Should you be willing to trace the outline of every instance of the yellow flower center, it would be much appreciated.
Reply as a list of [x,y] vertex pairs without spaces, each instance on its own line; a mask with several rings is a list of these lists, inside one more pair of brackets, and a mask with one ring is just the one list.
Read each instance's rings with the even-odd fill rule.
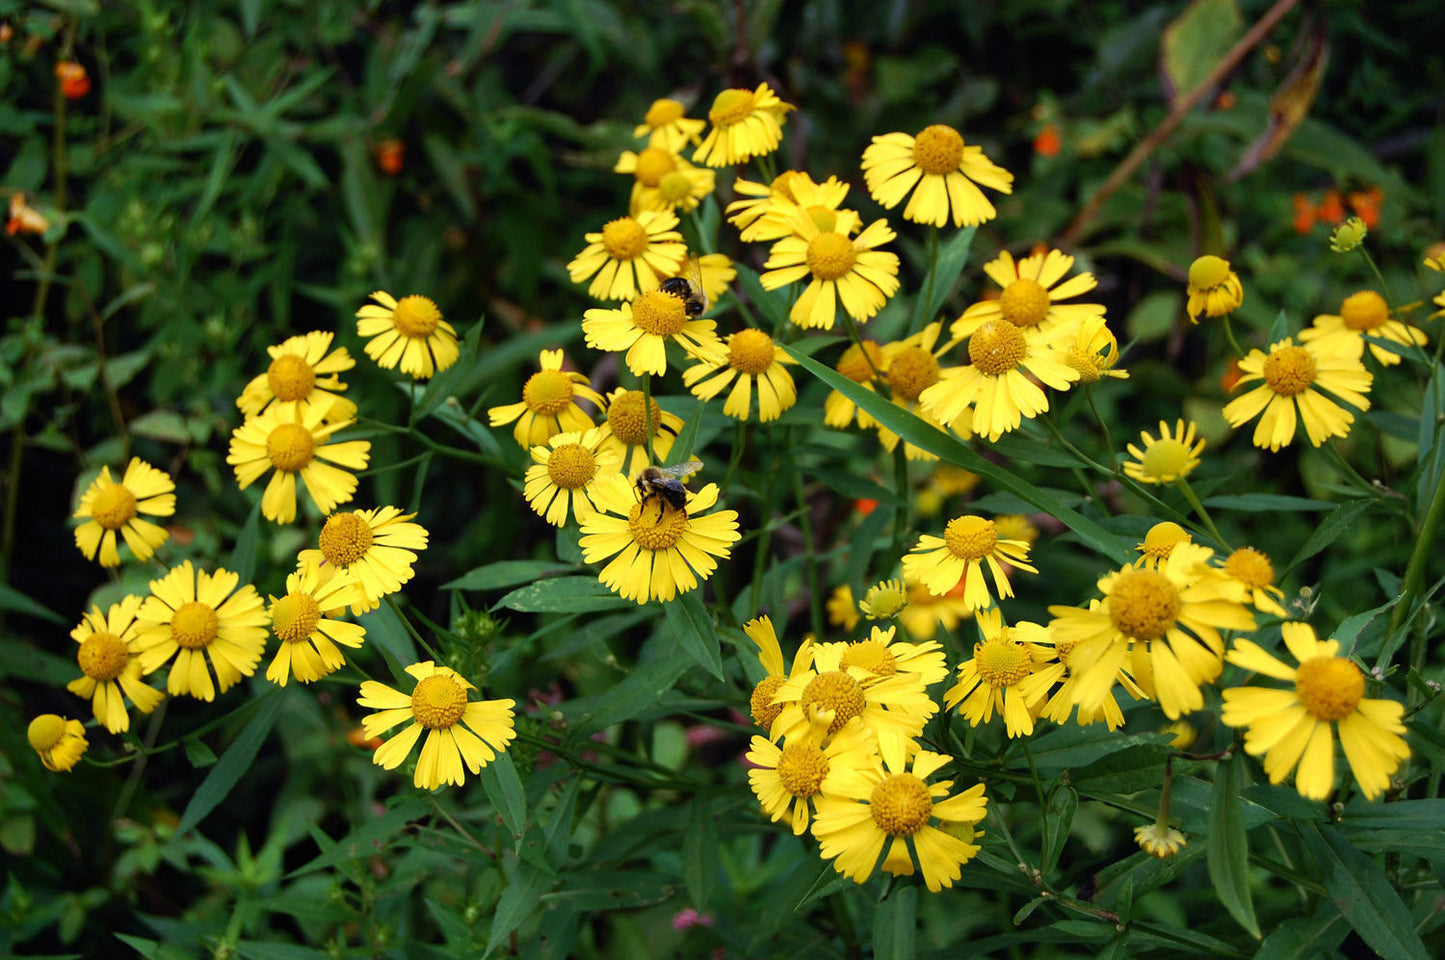
[[917,346],[910,346],[900,351],[892,360],[885,375],[889,387],[894,396],[909,402],[916,401],[923,391],[938,382],[940,377],[940,368],[936,358],[927,350]]
[[754,329],[745,329],[729,336],[729,364],[741,373],[754,376],[762,374],[770,368],[774,362],[775,350],[772,338],[764,332]]
[[1115,628],[1127,637],[1137,640],[1150,641],[1164,636],[1175,624],[1182,607],[1182,602],[1178,589],[1164,574],[1150,570],[1134,570],[1123,574],[1117,578],[1107,597],[1110,618]]
[[1271,562],[1263,552],[1251,547],[1241,547],[1233,552],[1225,561],[1224,568],[1229,576],[1251,588],[1257,589],[1272,585],[1274,574]]
[[272,603],[270,610],[273,631],[282,642],[295,643],[305,641],[312,635],[321,619],[321,611],[315,599],[307,593],[290,593]]
[[834,232],[823,232],[810,241],[806,253],[806,264],[814,276],[825,281],[836,280],[848,274],[852,269],[856,260],[856,254],[851,240],[845,235]]
[[1015,369],[1027,354],[1027,342],[1020,328],[1012,323],[1004,321],[989,321],[979,326],[969,339],[968,351],[971,362],[983,374],[997,377]]
[[1154,525],[1147,533],[1141,548],[1142,552],[1147,556],[1158,559],[1167,558],[1178,544],[1190,541],[1190,534],[1175,522],[1166,521]]
[[[607,420],[611,427],[614,437],[626,445],[633,446],[645,443],[647,436],[647,419],[644,413],[645,394],[640,391],[631,391],[617,397],[610,405],[607,412]],[[655,433],[661,425],[661,408],[656,400],[650,400],[649,406],[650,420]]]
[[1364,688],[1364,677],[1356,665],[1343,657],[1320,656],[1309,659],[1299,665],[1295,680],[1296,694],[1307,711],[1317,719],[1327,722],[1340,720],[1354,712],[1363,696]]
[[656,147],[649,147],[638,153],[635,176],[637,181],[647,187],[657,187],[664,176],[673,171],[676,165],[673,156],[666,151]]
[[842,657],[841,664],[844,668],[854,666],[864,669],[877,676],[894,676],[897,672],[897,665],[895,656],[887,646],[871,638],[849,644]]
[[328,518],[319,536],[319,547],[326,561],[335,568],[344,570],[364,557],[373,544],[374,536],[370,526],[359,512],[337,513]]
[[135,516],[137,511],[137,502],[133,493],[120,483],[113,483],[98,490],[91,503],[91,517],[104,528],[110,530],[118,530]]
[[1316,362],[1304,347],[1289,345],[1274,350],[1266,357],[1263,366],[1264,380],[1271,391],[1280,396],[1289,397],[1305,392],[1315,380],[1317,372]]
[[415,720],[427,729],[445,729],[454,726],[464,715],[467,703],[466,690],[452,677],[440,674],[434,674],[419,681],[411,697],[411,708]]
[[37,717],[30,723],[27,732],[27,737],[31,747],[39,753],[46,753],[59,745],[64,736],[67,722],[56,714],[45,714]]
[[683,104],[675,100],[667,98],[663,98],[654,101],[644,116],[644,122],[649,126],[655,129],[671,124],[682,118],[685,111]]
[[810,218],[820,231],[827,233],[835,232],[838,220],[837,212],[831,208],[820,205],[811,205],[805,209]]
[[796,798],[809,798],[818,793],[822,782],[829,772],[829,762],[821,748],[809,742],[791,743],[783,748],[776,767],[776,771],[784,788]]
[[1035,280],[1024,278],[1019,278],[1011,282],[1003,291],[999,299],[999,305],[1004,319],[1018,327],[1030,327],[1039,325],[1047,316],[1051,303],[1049,291]]
[[193,601],[184,604],[175,610],[171,622],[171,631],[174,641],[183,649],[201,649],[207,647],[217,637],[219,624],[217,612],[210,605],[197,601]]
[[968,515],[953,519],[946,526],[944,535],[945,545],[955,556],[965,560],[976,561],[988,556],[994,551],[997,544],[997,530],[993,521],[974,515]]
[[1082,346],[1076,344],[1071,346],[1064,359],[1066,364],[1079,373],[1078,383],[1085,385],[1095,384],[1101,379],[1103,371],[1109,369],[1110,365],[1106,363],[1104,357],[1093,351]]
[[282,423],[273,429],[268,436],[266,446],[268,459],[277,470],[289,472],[297,472],[311,462],[315,452],[316,440],[309,430],[297,423]]
[[269,388],[276,399],[285,402],[301,401],[309,396],[316,379],[314,371],[310,364],[301,356],[293,354],[283,354],[272,361],[267,372],[267,380]]
[[1190,448],[1179,440],[1170,438],[1161,438],[1146,447],[1140,462],[1145,475],[1158,478],[1182,475],[1190,459]]
[[964,141],[961,135],[948,125],[930,125],[916,136],[913,151],[914,165],[928,175],[945,175],[959,169],[964,152]]
[[1340,313],[1344,326],[1352,330],[1365,332],[1376,329],[1386,323],[1390,317],[1387,303],[1379,293],[1369,290],[1358,292],[1346,298],[1342,303]]
[[881,369],[883,362],[880,348],[875,341],[865,339],[862,343],[862,349],[856,344],[850,346],[842,355],[836,367],[837,372],[858,383],[867,382],[873,378],[875,368]]
[[770,730],[773,723],[782,710],[782,705],[773,703],[772,699],[778,690],[786,680],[786,676],[767,676],[755,686],[750,698],[750,712],[756,724],[766,730]]
[[597,472],[597,464],[594,456],[586,447],[578,443],[566,443],[555,448],[548,459],[547,470],[550,480],[558,487],[569,490],[585,487]]
[[868,607],[870,619],[883,619],[893,617],[907,606],[908,600],[907,588],[902,581],[886,581],[869,590],[864,599]]
[[105,631],[96,631],[81,644],[78,654],[78,664],[86,676],[103,683],[115,680],[125,670],[129,657],[128,648],[122,640],[113,634]]
[[887,834],[894,837],[914,836],[926,826],[931,816],[933,804],[927,785],[913,773],[889,774],[873,788],[870,798],[870,810],[874,823]]
[[433,301],[421,295],[411,295],[401,298],[393,312],[393,323],[397,331],[404,336],[417,339],[424,339],[431,336],[437,328],[443,317]]
[[1206,255],[1197,259],[1191,264],[1188,275],[1189,286],[1199,290],[1209,290],[1222,284],[1227,280],[1230,270],[1229,262],[1217,256]]
[[566,374],[559,370],[542,370],[530,376],[523,387],[523,400],[534,413],[555,417],[571,404],[573,395],[573,382]]
[[629,531],[635,543],[643,549],[651,551],[667,550],[679,541],[687,528],[688,516],[686,510],[677,510],[665,505],[660,497],[648,498],[645,504],[641,502],[633,505],[628,520]]
[[641,294],[633,305],[633,323],[646,332],[663,338],[674,336],[682,330],[686,320],[683,298],[655,290]]
[[602,233],[602,243],[610,259],[621,261],[633,259],[641,255],[648,247],[648,236],[646,231],[638,221],[630,217],[624,217],[609,222],[604,227]]
[[1000,637],[985,640],[974,647],[974,663],[981,680],[994,689],[1011,686],[1028,677],[1032,669],[1032,656],[1023,644]]
[[865,695],[859,683],[843,669],[817,674],[805,687],[799,700],[805,716],[812,717],[815,704],[819,709],[833,711],[834,717],[827,730],[828,734],[836,734],[852,717],[861,715],[866,705]]
[[661,198],[669,204],[674,204],[690,197],[693,193],[693,185],[691,179],[684,173],[680,171],[672,171],[667,173],[662,177],[657,185]]
[[1060,664],[1068,667],[1069,656],[1070,656],[1077,644],[1077,640],[1060,640],[1055,642],[1054,648],[1056,656]]
[[718,94],[709,113],[709,118],[716,127],[728,127],[744,120],[753,112],[755,100],[754,91],[734,88],[724,90]]

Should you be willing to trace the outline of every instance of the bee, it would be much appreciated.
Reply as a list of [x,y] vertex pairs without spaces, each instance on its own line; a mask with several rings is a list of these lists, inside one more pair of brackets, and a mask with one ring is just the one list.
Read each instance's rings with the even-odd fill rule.
[[702,462],[694,458],[679,464],[668,467],[648,466],[639,473],[635,481],[635,486],[640,496],[640,503],[645,507],[648,501],[654,499],[659,502],[658,515],[661,520],[663,503],[675,510],[685,509],[687,492],[683,481],[700,471],[703,466]]
[[700,262],[695,255],[690,255],[688,260],[687,275],[668,278],[661,281],[659,290],[682,300],[685,314],[688,319],[695,319],[703,314],[708,309],[710,301],[704,291],[701,274]]

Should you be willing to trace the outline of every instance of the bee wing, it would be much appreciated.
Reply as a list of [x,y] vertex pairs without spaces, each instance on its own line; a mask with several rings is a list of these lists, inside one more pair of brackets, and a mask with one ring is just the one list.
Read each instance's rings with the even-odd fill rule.
[[682,463],[666,467],[660,468],[663,473],[670,477],[683,481],[700,472],[704,465],[700,460],[693,458]]
[[700,259],[696,254],[690,254],[687,263],[687,276],[694,288],[695,293],[701,300],[703,305],[701,312],[705,313],[710,305],[710,299],[705,289],[703,282]]

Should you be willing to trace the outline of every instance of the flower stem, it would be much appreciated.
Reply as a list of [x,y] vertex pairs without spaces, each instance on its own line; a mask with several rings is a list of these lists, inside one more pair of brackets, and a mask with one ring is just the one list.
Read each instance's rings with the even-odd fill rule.
[[1107,421],[1101,414],[1096,404],[1093,392],[1093,385],[1084,386],[1084,394],[1091,411],[1100,426],[1109,455],[1108,464],[1112,469],[1116,478],[1120,471],[1120,464],[1110,430]]
[[[936,271],[938,263],[938,245],[939,227],[931,224],[929,228],[929,267],[925,292],[924,306],[931,305],[933,298]],[[919,323],[909,333],[915,333],[930,322],[930,318],[919,311],[918,316]]]
[[1219,546],[1226,551],[1232,549],[1229,544],[1216,527],[1210,515],[1190,486],[1186,478],[1180,476],[1175,478],[1175,484],[1200,519],[1206,529]]
[[413,638],[434,662],[439,663],[445,662],[441,656],[436,653],[411,623],[393,596],[387,596],[385,600]]
[[806,553],[806,567],[809,586],[808,594],[812,627],[815,637],[824,637],[823,589],[816,552],[816,546],[811,519],[811,511],[802,480],[801,471],[797,468],[795,460],[790,460],[793,490],[798,507],[799,525],[803,536]]
[[[1414,545],[1407,564],[1399,601],[1392,610],[1387,636],[1401,626],[1420,590],[1428,560],[1435,555],[1438,547],[1436,540],[1445,512],[1445,483],[1438,478],[1426,512],[1415,536]],[[1426,652],[1426,631],[1420,628],[1412,640],[1410,650],[1410,665],[1417,670],[1423,669]],[[1410,695],[1412,700],[1419,696],[1412,687]]]
[[1222,326],[1226,337],[1230,345],[1236,356],[1242,359],[1246,354],[1239,345],[1232,330],[1231,319],[1232,314],[1227,313],[1222,316]]

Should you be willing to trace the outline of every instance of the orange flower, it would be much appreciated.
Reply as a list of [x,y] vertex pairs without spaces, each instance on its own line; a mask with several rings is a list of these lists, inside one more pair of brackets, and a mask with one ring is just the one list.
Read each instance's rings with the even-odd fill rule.
[[375,149],[376,162],[381,171],[388,176],[396,176],[403,170],[406,146],[403,141],[393,138],[389,138],[378,143]]
[[1232,110],[1236,104],[1237,100],[1236,96],[1229,90],[1219,92],[1214,104],[1217,109],[1225,111]]
[[1338,190],[1330,189],[1316,211],[1319,221],[1334,224],[1342,223],[1346,216],[1342,198]]
[[870,515],[878,507],[879,503],[878,499],[866,498],[860,498],[854,500],[854,508],[860,517],[865,517]]
[[1293,230],[1300,235],[1305,235],[1311,232],[1316,222],[1316,210],[1308,196],[1302,193],[1295,193],[1292,198],[1293,208]]
[[23,193],[19,192],[11,195],[6,231],[9,236],[19,233],[32,234],[42,234],[50,228],[50,222],[38,211],[27,204]]
[[71,61],[60,61],[55,66],[55,75],[59,79],[63,96],[67,99],[74,100],[85,96],[91,88],[91,82],[86,70],[81,64]]
[[1227,367],[1220,380],[1220,385],[1223,392],[1228,393],[1233,390],[1235,386],[1242,377],[1242,372],[1240,368],[1238,358],[1232,358]]
[[1036,154],[1046,157],[1053,157],[1060,153],[1062,145],[1061,134],[1056,124],[1045,124],[1035,138],[1033,144],[1033,148]]
[[1353,191],[1348,194],[1347,199],[1350,208],[1364,223],[1366,227],[1372,230],[1376,228],[1380,219],[1380,205],[1384,195],[1380,187],[1373,186],[1365,191]]

